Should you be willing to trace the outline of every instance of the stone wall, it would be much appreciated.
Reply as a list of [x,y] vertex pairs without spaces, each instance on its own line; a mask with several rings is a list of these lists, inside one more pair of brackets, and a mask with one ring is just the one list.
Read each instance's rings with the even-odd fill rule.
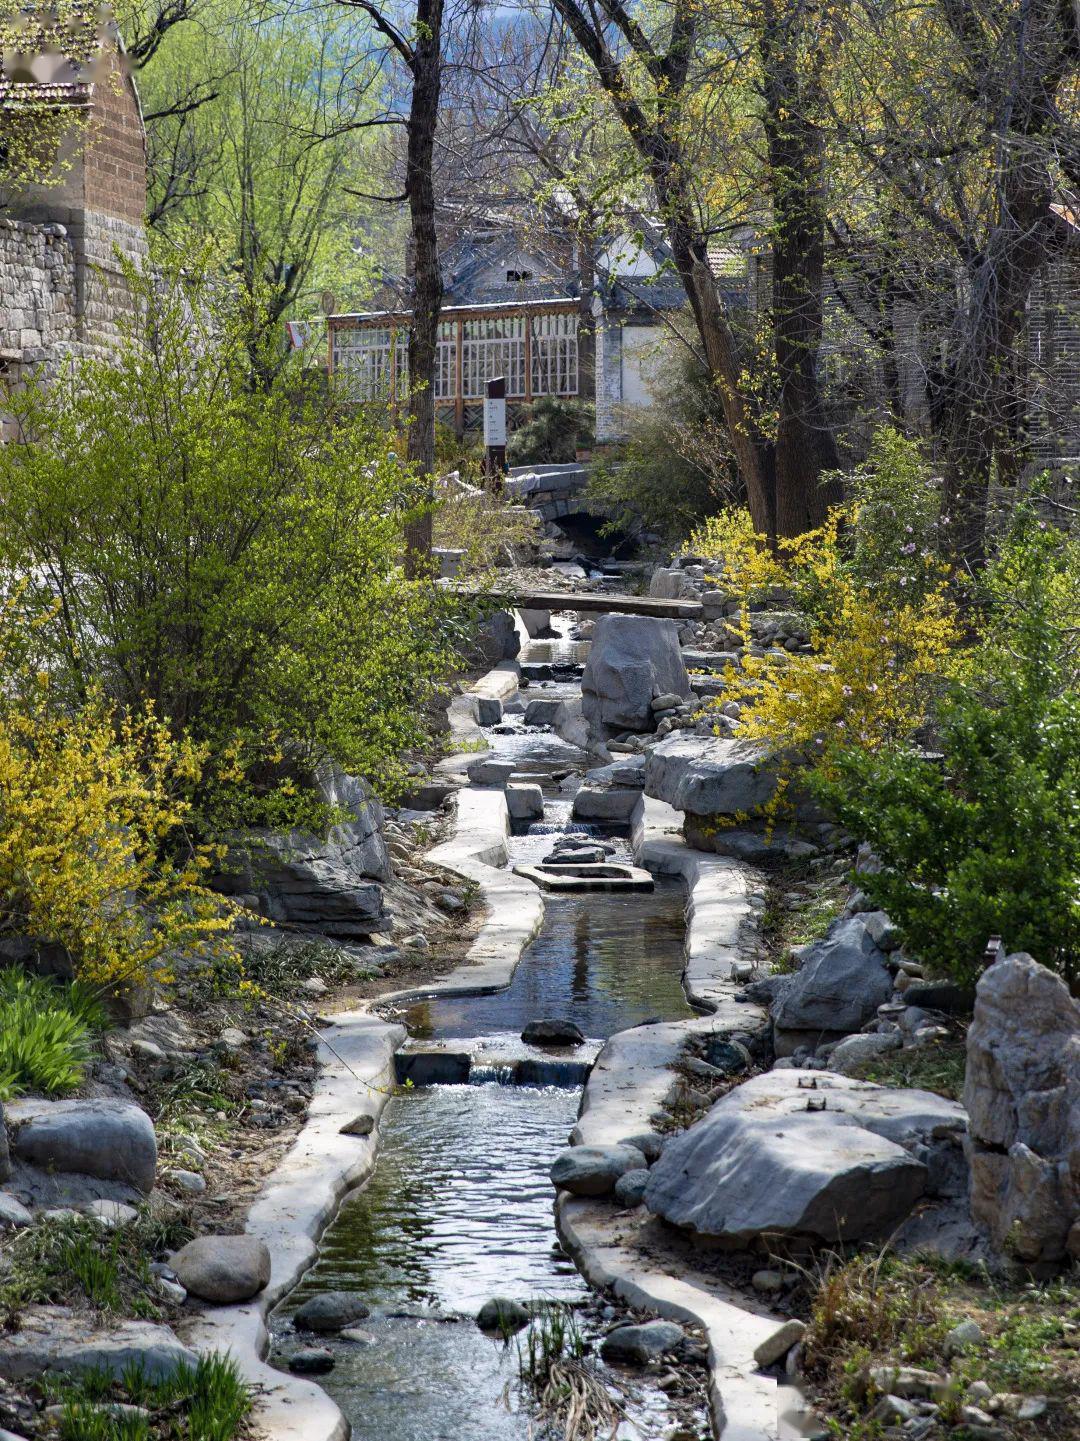
[[125,220],[93,211],[74,215],[68,223],[0,218],[0,375],[7,386],[18,386],[36,372],[53,377],[68,358],[106,354],[116,344],[128,303],[119,257],[140,264],[146,257],[147,247],[144,229]]
[[6,378],[18,382],[39,365],[52,366],[77,345],[78,299],[76,251],[64,225],[40,224],[0,218],[0,355],[6,364]]

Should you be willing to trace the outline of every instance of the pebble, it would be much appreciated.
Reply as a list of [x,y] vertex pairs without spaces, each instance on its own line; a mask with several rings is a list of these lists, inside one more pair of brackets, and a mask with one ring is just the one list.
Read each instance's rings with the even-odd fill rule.
[[176,1281],[158,1275],[155,1279],[156,1288],[167,1301],[182,1305],[186,1302],[188,1294],[185,1288]]
[[0,1226],[23,1227],[31,1224],[33,1218],[31,1212],[13,1196],[5,1192],[0,1192]]
[[301,987],[306,993],[313,995],[323,995],[328,989],[327,983],[320,977],[316,976],[312,976],[307,978],[302,982]]
[[99,1199],[85,1203],[81,1208],[84,1214],[109,1229],[131,1223],[137,1219],[138,1213],[135,1207],[120,1202]]
[[782,1290],[784,1283],[783,1275],[776,1270],[763,1269],[754,1273],[751,1279],[751,1283],[754,1289],[764,1294],[777,1294]]
[[183,1190],[193,1194],[203,1194],[206,1190],[206,1182],[203,1176],[195,1172],[183,1169],[174,1169],[167,1172],[167,1177]]
[[974,1320],[967,1318],[949,1331],[945,1338],[944,1345],[947,1356],[954,1356],[971,1347],[981,1344],[984,1339],[984,1334],[980,1326]]

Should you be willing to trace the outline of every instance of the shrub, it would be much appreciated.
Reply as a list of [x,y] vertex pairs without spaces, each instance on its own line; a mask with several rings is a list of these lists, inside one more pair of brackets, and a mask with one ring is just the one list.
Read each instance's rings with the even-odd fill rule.
[[611,509],[613,529],[631,533],[641,528],[659,534],[665,542],[673,546],[735,491],[735,474],[720,405],[707,370],[692,356],[687,354],[662,366],[653,384],[654,404],[627,412],[628,440],[610,458],[595,465],[587,488],[588,497]]
[[573,463],[578,447],[587,447],[593,443],[594,415],[592,405],[551,396],[543,396],[534,401],[529,419],[510,434],[507,443],[507,460],[514,465]]
[[93,1055],[93,1030],[103,1025],[104,1015],[93,999],[77,985],[64,985],[11,968],[0,970],[0,1102],[30,1089],[61,1095],[80,1085]]
[[896,596],[912,604],[937,585],[942,576],[941,485],[931,474],[918,445],[887,426],[876,431],[865,463],[846,479],[853,523],[850,549],[852,574],[860,583],[890,590]]
[[1080,961],[1080,707],[1074,642],[1080,615],[1080,557],[1077,546],[1022,515],[985,581],[983,634],[939,707],[933,756],[896,744],[874,753],[854,751],[836,756],[836,777],[820,781],[821,793],[847,827],[874,847],[884,869],[859,879],[873,902],[888,910],[914,952],[964,982],[974,979],[988,936],[998,933],[1010,949],[1024,949],[1077,985]]
[[[741,601],[739,615],[731,623],[738,628],[744,652],[740,670],[728,672],[725,690],[714,706],[733,700],[745,703],[739,735],[768,742],[772,749],[793,759],[831,767],[838,753],[852,747],[873,749],[911,735],[924,723],[935,688],[946,670],[959,634],[957,619],[943,576],[908,600],[902,588],[879,587],[853,570],[840,528],[848,513],[835,509],[823,528],[789,540],[779,539],[775,553],[768,551],[764,536],[755,535],[747,513],[734,511],[709,523],[691,541],[718,560],[717,582]],[[750,654],[752,610],[769,587],[781,585],[807,618],[813,651],[773,657]]]
[[[42,623],[27,616],[24,589],[0,606],[0,668],[6,680],[0,691],[0,930],[42,938],[65,948],[81,981],[93,987],[141,980],[174,948],[207,955],[225,946],[235,907],[202,885],[213,853],[191,847],[183,834],[193,809],[185,794],[200,777],[200,754],[188,741],[175,739],[151,711],[138,718],[118,716],[95,689],[88,692],[80,709],[71,713],[48,674],[35,670],[32,651]],[[39,1055],[46,1042],[76,1047],[75,1030],[61,1015],[47,1022],[43,1013],[38,1027],[23,1032],[23,1043]],[[14,995],[11,1001],[28,1022],[33,1003]],[[66,1080],[59,1070],[54,1077],[60,1089],[77,1082]],[[23,1050],[20,1065],[28,1064],[32,1055]]]
[[461,573],[474,580],[481,579],[495,567],[505,565],[522,556],[538,539],[541,524],[535,514],[482,487],[479,483],[479,468],[473,466],[464,485],[445,484],[434,514],[434,542],[436,546],[462,551]]
[[19,434],[0,450],[0,560],[29,583],[33,597],[55,606],[43,631],[49,670],[74,706],[95,682],[121,713],[144,715],[147,708],[204,749],[205,760],[195,787],[201,819],[210,824],[316,822],[326,816],[312,801],[311,776],[326,757],[385,786],[397,779],[401,751],[426,737],[424,704],[451,660],[445,621],[454,600],[424,581],[407,581],[400,566],[403,528],[423,493],[363,408],[343,406],[328,387],[286,368],[277,379],[257,385],[251,352],[252,319],[193,275],[171,273],[158,286],[131,274],[135,311],[115,361],[86,360],[47,388],[32,386],[9,401]]

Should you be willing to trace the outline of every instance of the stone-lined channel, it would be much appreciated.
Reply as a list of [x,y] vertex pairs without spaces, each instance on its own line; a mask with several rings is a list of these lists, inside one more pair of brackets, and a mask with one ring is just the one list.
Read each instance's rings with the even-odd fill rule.
[[[398,1091],[383,1113],[377,1171],[365,1187],[347,1197],[322,1242],[318,1259],[272,1324],[279,1363],[305,1339],[291,1334],[287,1314],[316,1291],[345,1290],[363,1293],[373,1313],[360,1324],[362,1339],[316,1338],[334,1350],[335,1368],[320,1380],[352,1424],[354,1437],[383,1441],[523,1441],[543,1434],[520,1395],[518,1348],[481,1333],[471,1321],[481,1304],[494,1295],[583,1305],[591,1293],[555,1238],[548,1170],[579,1114],[581,1060],[590,1061],[609,1034],[652,1020],[691,1015],[680,981],[684,960],[684,889],[674,882],[659,881],[653,893],[548,896],[542,929],[523,955],[508,989],[493,995],[422,999],[397,1014],[411,1032],[408,1048],[444,1048],[471,1056],[470,1083],[419,1086]],[[510,758],[538,780],[554,768],[583,770],[585,757],[547,732],[518,730],[489,736],[493,756]],[[640,1382],[632,1387],[627,1420],[617,1434],[652,1441],[685,1426],[685,1411],[676,1419],[662,1390]],[[544,821],[511,841],[511,862],[540,860],[569,823],[569,805],[549,778]],[[576,1051],[541,1051],[520,1041],[527,1021],[551,1017],[575,1022],[589,1040]],[[516,1084],[512,1062],[524,1058],[543,1063],[542,1079],[564,1084]],[[540,643],[522,659],[549,658],[554,647]],[[565,681],[538,693],[566,692]],[[697,1431],[676,1431],[690,1441]]]

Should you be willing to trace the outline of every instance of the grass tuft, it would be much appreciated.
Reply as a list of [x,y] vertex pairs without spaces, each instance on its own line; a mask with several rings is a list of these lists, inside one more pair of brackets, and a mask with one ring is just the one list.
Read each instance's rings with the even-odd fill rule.
[[27,973],[18,967],[0,969],[0,1102],[30,1090],[60,1096],[80,1086],[95,1055],[95,1033],[106,1025],[102,1007],[84,988]]

